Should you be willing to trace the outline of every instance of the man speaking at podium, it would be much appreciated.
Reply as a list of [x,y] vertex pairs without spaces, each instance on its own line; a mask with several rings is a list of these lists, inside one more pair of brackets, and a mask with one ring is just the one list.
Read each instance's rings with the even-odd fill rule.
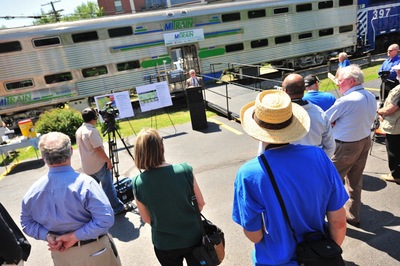
[[186,80],[186,88],[191,87],[195,87],[202,86],[203,84],[202,79],[201,77],[197,77],[194,69],[189,70],[190,78]]

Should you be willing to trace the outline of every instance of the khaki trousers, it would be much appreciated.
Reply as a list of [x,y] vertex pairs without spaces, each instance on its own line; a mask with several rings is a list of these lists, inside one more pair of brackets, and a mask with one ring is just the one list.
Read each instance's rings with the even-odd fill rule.
[[345,205],[347,219],[354,222],[359,222],[360,218],[359,214],[361,206],[362,176],[366,163],[368,157],[368,153],[371,145],[371,138],[369,136],[356,142],[344,142],[336,141],[336,147],[334,155],[331,159],[344,182],[345,188],[349,195],[349,199]]
[[116,250],[115,245],[113,241],[112,236],[108,234],[93,242],[85,245],[72,247],[62,252],[54,251],[50,252],[55,266],[74,266],[78,265],[93,266],[121,266],[119,254],[115,255],[112,245],[114,246],[115,252]]

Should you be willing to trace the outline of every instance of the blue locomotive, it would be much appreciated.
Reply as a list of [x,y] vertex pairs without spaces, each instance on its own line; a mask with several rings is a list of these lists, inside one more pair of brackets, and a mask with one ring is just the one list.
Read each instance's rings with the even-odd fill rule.
[[357,51],[363,53],[368,52],[373,50],[377,52],[385,51],[390,44],[400,42],[400,1],[396,0],[358,0],[357,23]]

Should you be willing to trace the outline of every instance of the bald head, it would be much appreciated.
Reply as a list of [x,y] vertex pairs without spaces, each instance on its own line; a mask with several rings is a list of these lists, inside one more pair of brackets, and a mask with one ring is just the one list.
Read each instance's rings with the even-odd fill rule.
[[302,98],[304,94],[305,87],[305,83],[303,78],[301,75],[297,74],[289,74],[284,80],[282,84],[282,86],[284,90],[292,99],[297,98]]

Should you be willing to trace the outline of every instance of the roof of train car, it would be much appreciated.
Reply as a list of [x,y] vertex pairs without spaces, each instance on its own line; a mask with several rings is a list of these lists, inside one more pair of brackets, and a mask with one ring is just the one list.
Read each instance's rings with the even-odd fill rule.
[[[317,2],[318,0],[267,0],[241,0],[239,1],[228,2],[191,6],[177,7],[154,11],[135,13],[137,14],[127,14],[115,16],[111,16],[68,22],[62,22],[42,25],[38,25],[0,30],[0,42],[26,37],[34,37],[47,36],[50,34],[56,34],[72,32],[80,32],[94,30],[104,28],[111,28],[129,26],[136,23],[159,22],[169,20],[182,19],[196,16],[216,14],[227,13],[237,11],[242,11],[244,7],[248,9],[285,6],[292,4],[299,4],[304,3]],[[110,22],[113,25],[110,27]]]

